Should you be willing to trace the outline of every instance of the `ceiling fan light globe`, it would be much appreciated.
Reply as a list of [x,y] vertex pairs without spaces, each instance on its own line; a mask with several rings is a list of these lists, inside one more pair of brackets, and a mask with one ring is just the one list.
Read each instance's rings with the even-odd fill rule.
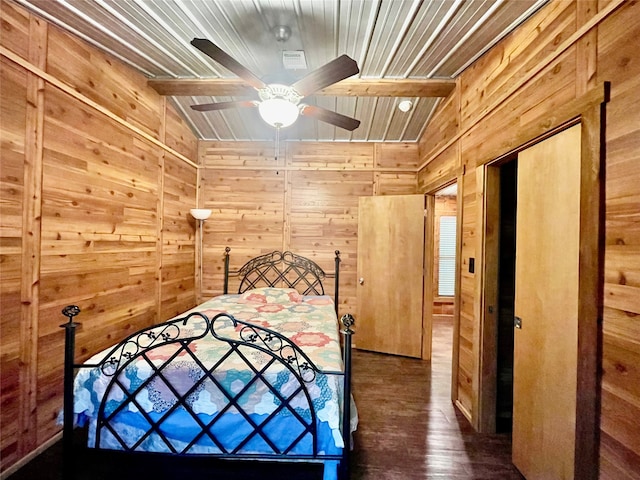
[[293,103],[287,100],[280,98],[270,98],[272,99],[263,100],[259,106],[259,112],[263,120],[271,126],[279,128],[284,128],[289,126],[295,122],[299,114],[299,108]]

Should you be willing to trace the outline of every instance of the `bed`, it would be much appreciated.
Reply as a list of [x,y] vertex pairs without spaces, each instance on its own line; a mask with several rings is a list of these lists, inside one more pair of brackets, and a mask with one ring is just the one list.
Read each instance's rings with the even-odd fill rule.
[[[252,259],[238,270],[230,271],[230,250],[225,248],[224,294],[208,300],[176,318],[139,331],[81,364],[76,364],[74,359],[77,306],[69,306],[62,310],[69,321],[62,326],[66,330],[63,422],[64,478],[72,478],[74,449],[73,432],[76,426],[87,427],[88,447],[100,450],[119,450],[135,455],[142,453],[161,454],[165,457],[202,458],[257,462],[302,462],[323,463],[323,480],[343,480],[349,478],[349,456],[352,434],[357,425],[357,415],[350,390],[352,318],[348,313],[341,318],[342,329],[337,328],[340,253],[335,251],[335,273],[327,274],[314,261],[289,252],[275,251]],[[334,300],[325,293],[323,280],[335,277]],[[238,285],[237,293],[228,294],[230,280],[236,278]]]

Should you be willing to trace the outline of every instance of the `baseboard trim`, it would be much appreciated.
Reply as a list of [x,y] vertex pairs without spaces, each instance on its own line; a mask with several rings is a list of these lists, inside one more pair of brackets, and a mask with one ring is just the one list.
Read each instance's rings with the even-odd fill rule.
[[5,480],[11,475],[28,463],[36,457],[41,453],[49,448],[58,441],[62,439],[62,430],[48,440],[42,444],[2,472],[0,472],[0,480]]

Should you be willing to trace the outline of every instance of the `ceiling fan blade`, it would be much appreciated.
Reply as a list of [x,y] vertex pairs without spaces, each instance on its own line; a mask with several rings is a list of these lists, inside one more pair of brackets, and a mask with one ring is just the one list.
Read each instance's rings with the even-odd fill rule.
[[304,105],[301,110],[302,115],[308,116],[344,129],[351,131],[355,130],[360,125],[360,121],[351,117],[346,116],[330,110],[315,106],[308,105]]
[[234,101],[222,102],[203,104],[191,105],[191,109],[198,111],[214,111],[226,109],[239,108],[254,107],[258,105],[259,101],[248,100],[243,101]]
[[237,75],[244,80],[250,85],[257,89],[261,89],[266,87],[266,84],[258,77],[232,57],[217,46],[207,39],[194,38],[190,43],[218,63]]
[[313,71],[293,84],[292,88],[303,97],[307,96],[332,84],[356,74],[360,72],[356,61],[344,54],[319,68]]

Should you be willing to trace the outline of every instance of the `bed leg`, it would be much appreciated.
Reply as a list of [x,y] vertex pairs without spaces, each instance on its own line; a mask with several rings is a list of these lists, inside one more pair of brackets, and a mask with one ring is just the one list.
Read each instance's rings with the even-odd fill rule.
[[339,305],[339,279],[340,261],[341,263],[340,255],[340,251],[335,249],[335,274],[334,299],[335,309],[336,315],[338,315]]
[[73,430],[74,426],[73,403],[74,358],[75,356],[75,333],[76,329],[79,324],[73,321],[74,317],[80,313],[80,309],[74,305],[66,306],[62,311],[63,315],[67,316],[69,321],[59,327],[65,328],[65,348],[64,371],[63,421],[63,480],[73,480],[75,473],[73,465]]
[[229,257],[230,247],[226,246],[225,249],[224,271],[223,295],[228,293],[229,271],[229,263],[230,259]]
[[351,417],[351,362],[352,336],[355,332],[350,328],[355,322],[354,316],[346,314],[340,319],[344,327],[341,333],[345,335],[344,342],[344,352],[343,356],[344,368],[344,384],[342,428],[343,440],[345,446],[340,464],[340,480],[348,480],[350,476],[351,433],[350,429]]

